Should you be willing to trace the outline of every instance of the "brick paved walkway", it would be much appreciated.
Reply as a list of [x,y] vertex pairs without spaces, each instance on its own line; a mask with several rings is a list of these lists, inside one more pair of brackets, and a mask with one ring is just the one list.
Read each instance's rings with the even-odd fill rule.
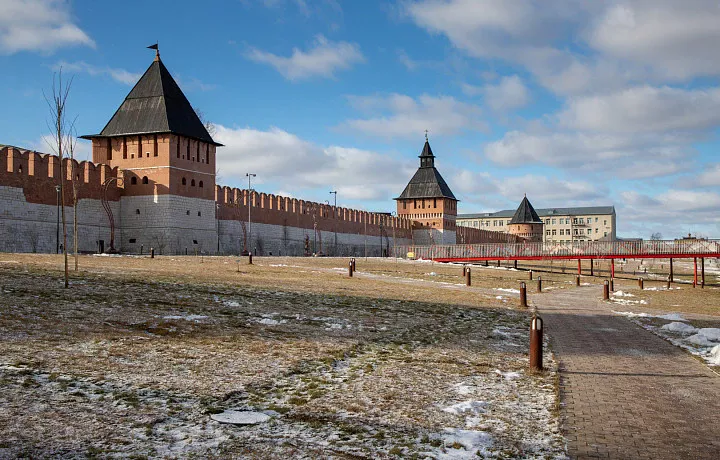
[[622,317],[613,315],[609,304],[598,300],[602,294],[601,286],[590,286],[531,296],[545,322],[545,332],[550,335],[552,347],[560,364],[562,412],[563,424],[570,454],[573,458],[666,459],[720,459],[720,377],[685,352]]

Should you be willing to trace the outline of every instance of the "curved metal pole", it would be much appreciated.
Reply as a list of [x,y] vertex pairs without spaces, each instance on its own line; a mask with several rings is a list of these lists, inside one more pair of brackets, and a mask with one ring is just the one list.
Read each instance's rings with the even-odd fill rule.
[[117,181],[118,185],[122,185],[125,181],[121,178],[116,177],[113,177],[106,179],[102,186],[102,192],[101,201],[102,205],[108,216],[110,227],[110,247],[108,251],[110,253],[117,252],[114,246],[115,226],[113,213],[107,197],[107,192],[111,183]]

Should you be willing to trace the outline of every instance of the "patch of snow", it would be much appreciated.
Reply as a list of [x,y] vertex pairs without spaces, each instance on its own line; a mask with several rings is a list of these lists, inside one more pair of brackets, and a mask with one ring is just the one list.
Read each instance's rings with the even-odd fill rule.
[[190,321],[199,322],[204,319],[208,319],[208,316],[202,315],[197,315],[191,314],[189,315],[171,315],[163,316],[163,319],[178,320],[183,320]]
[[225,306],[234,307],[240,307],[240,305],[238,302],[234,301],[225,301],[224,304]]
[[[493,439],[491,435],[482,431],[466,430],[451,428],[445,428],[442,438],[446,446],[445,452],[439,453],[437,459],[461,459],[485,457],[491,453],[487,449],[493,445]],[[457,449],[450,446],[460,445],[463,448]]]
[[658,318],[667,320],[672,321],[686,321],[683,316],[677,313],[672,313],[670,314],[669,314],[658,316]]
[[697,345],[701,347],[712,347],[716,344],[704,336],[699,333],[686,338],[685,341]]
[[662,329],[667,331],[676,332],[684,334],[691,334],[696,332],[697,328],[682,322],[672,322],[662,326]]
[[252,425],[268,421],[271,417],[261,412],[247,411],[227,410],[221,413],[210,415],[211,419],[221,423],[241,425]]
[[616,291],[612,293],[611,292],[611,296],[624,297],[634,297],[634,295],[630,293],[626,293],[620,290],[621,291]]
[[483,401],[478,401],[470,400],[468,401],[463,401],[442,409],[445,413],[446,412],[458,415],[477,414],[484,413],[488,403]]
[[257,320],[256,322],[260,324],[269,325],[276,325],[288,323],[287,322],[286,320],[276,320],[268,317],[264,317],[264,318]]
[[720,345],[716,345],[711,349],[708,360],[711,364],[718,366],[720,366]]
[[720,342],[720,328],[701,328],[698,332],[699,335],[703,336],[707,339],[714,342]]
[[504,373],[499,370],[495,370],[495,372],[499,375],[503,377],[507,380],[517,380],[517,379],[521,378],[521,374],[517,372],[510,372]]
[[429,272],[431,273],[427,273],[424,275],[431,276],[437,276],[437,273],[435,272]]
[[509,288],[494,288],[494,290],[504,292],[516,294],[518,294],[521,292],[517,289]]

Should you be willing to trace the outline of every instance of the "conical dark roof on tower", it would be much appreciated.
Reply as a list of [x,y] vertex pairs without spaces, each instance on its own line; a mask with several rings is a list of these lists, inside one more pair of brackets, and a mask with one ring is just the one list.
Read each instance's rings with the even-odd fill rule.
[[510,224],[537,223],[543,223],[542,221],[529,201],[526,196],[525,196],[510,222]]
[[420,156],[421,161],[421,165],[401,194],[396,200],[423,198],[449,198],[457,201],[454,195],[445,181],[439,172],[434,166],[434,155],[427,139]]
[[221,145],[214,141],[201,121],[188,100],[158,56],[136,84],[108,123],[99,135],[82,136],[85,138],[148,134],[170,133],[184,136],[216,145]]

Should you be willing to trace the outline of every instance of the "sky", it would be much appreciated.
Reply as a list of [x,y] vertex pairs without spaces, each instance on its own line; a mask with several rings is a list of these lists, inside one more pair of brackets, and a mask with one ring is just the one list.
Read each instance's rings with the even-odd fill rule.
[[[251,186],[259,191],[330,203],[336,189],[338,205],[374,211],[394,211],[395,201],[417,168],[427,129],[437,166],[458,199],[460,214],[516,208],[525,193],[536,208],[608,205],[616,207],[619,237],[647,237],[659,231],[668,240],[688,233],[720,238],[720,169],[718,129],[720,122],[720,3],[714,0],[362,0],[210,0],[203,2],[178,0],[103,2],[87,0],[0,0],[0,143],[47,152],[49,110],[44,98],[58,69],[72,82],[67,111],[75,119],[78,135],[99,133],[155,55],[145,47],[159,41],[161,57],[191,102],[217,128],[213,138],[226,145],[218,151],[218,184],[247,187],[246,172],[258,174]],[[90,159],[90,143],[81,142],[77,157]]]

